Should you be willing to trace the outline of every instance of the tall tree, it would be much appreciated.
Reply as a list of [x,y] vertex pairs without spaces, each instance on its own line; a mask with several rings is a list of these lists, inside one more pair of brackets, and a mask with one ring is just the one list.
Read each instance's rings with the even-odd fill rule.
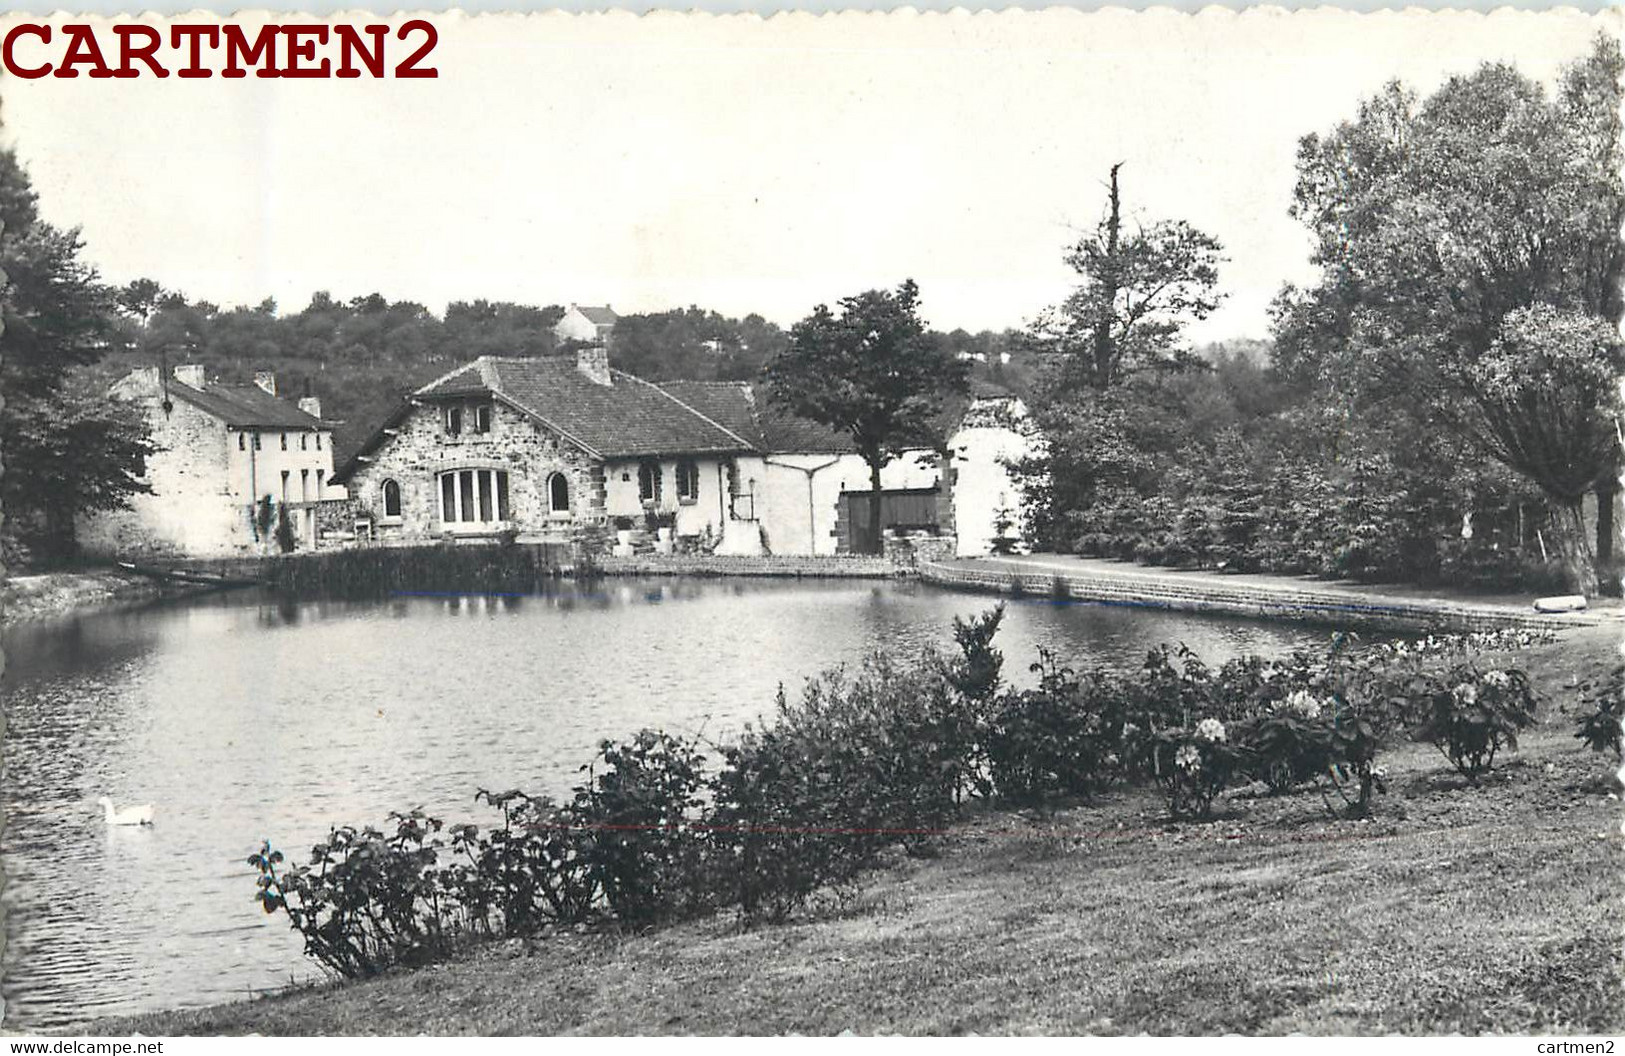
[[1616,42],[1600,37],[1590,55],[1566,71],[1555,97],[1507,65],[1487,64],[1471,75],[1454,77],[1425,102],[1397,83],[1363,105],[1356,120],[1300,143],[1294,212],[1314,233],[1322,281],[1309,292],[1287,289],[1278,305],[1277,338],[1287,361],[1323,375],[1337,374],[1375,399],[1404,402],[1539,486],[1553,505],[1553,536],[1576,588],[1588,594],[1598,589],[1594,552],[1581,515],[1583,496],[1618,466],[1610,380],[1625,367],[1625,350],[1618,339],[1625,257],[1625,187],[1620,177],[1621,52]]
[[873,496],[869,506],[869,538],[878,551],[881,538],[881,470],[910,446],[940,446],[942,438],[935,436],[935,422],[947,398],[967,392],[966,365],[929,339],[917,313],[919,288],[910,278],[894,292],[874,289],[842,299],[838,315],[822,304],[790,330],[788,346],[766,366],[770,399],[794,413],[847,434],[868,466]]
[[3,487],[9,537],[21,539],[38,556],[65,556],[73,551],[73,520],[77,512],[121,506],[131,495],[149,490],[141,478],[150,448],[143,424],[133,410],[107,398],[83,371],[102,357],[113,334],[114,295],[79,257],[81,244],[77,231],[61,231],[38,219],[27,176],[10,151],[0,152],[0,264],[8,280],[0,299],[7,345],[0,381],[7,398],[0,416],[0,436],[8,461]]
[[1065,262],[1079,275],[1079,283],[1064,302],[1041,318],[1034,332],[1039,345],[1068,356],[1067,381],[1100,390],[1109,388],[1133,371],[1182,361],[1186,353],[1179,341],[1184,324],[1207,317],[1220,303],[1216,287],[1222,248],[1217,241],[1183,221],[1161,221],[1127,230],[1122,212],[1118,163],[1111,168],[1107,212],[1097,227],[1068,249]]

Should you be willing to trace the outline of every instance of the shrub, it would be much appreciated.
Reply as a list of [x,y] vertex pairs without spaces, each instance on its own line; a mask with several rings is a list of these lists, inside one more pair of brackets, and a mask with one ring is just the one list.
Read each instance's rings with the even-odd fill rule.
[[[1376,753],[1401,719],[1469,776],[1480,774],[1534,717],[1534,698],[1522,671],[1478,669],[1456,658],[1472,650],[1520,648],[1542,637],[1529,632],[1437,637],[1352,652],[1340,637],[1328,655],[1236,659],[1211,669],[1189,650],[1153,649],[1136,673],[1078,672],[1041,651],[1035,689],[1009,689],[994,641],[1004,610],[999,606],[974,619],[954,621],[957,655],[873,656],[854,671],[839,669],[809,680],[798,699],[779,693],[776,721],[720,748],[721,767],[709,776],[694,744],[646,729],[628,742],[603,741],[583,781],[563,804],[513,791],[475,795],[502,815],[489,832],[469,823],[447,829],[420,811],[391,815],[394,833],[339,827],[313,849],[308,865],[283,868],[283,855],[266,844],[248,861],[260,871],[257,897],[266,912],[282,911],[304,938],[307,953],[341,976],[361,976],[436,959],[468,935],[525,935],[545,926],[599,921],[640,929],[726,905],[738,905],[748,920],[781,920],[823,891],[843,892],[891,846],[916,849],[952,818],[964,796],[996,794],[1009,802],[1042,807],[1130,778],[1156,784],[1175,818],[1210,817],[1217,796],[1242,780],[1260,779],[1279,792],[1319,777],[1329,808],[1334,791],[1352,814],[1365,814],[1384,781]],[[1599,690],[1587,687],[1598,711],[1581,723],[1579,736],[1598,749],[1620,752],[1623,666]]]
[[1117,749],[1122,740],[1121,691],[1117,681],[1099,671],[1082,675],[1059,664],[1051,653],[1041,650],[1041,660],[1031,668],[1040,678],[1036,689],[1006,692],[999,698],[987,728],[986,747],[991,785],[1004,800],[1035,806],[1059,796],[1087,795],[1103,786],[1121,759]]
[[1327,717],[1331,708],[1308,690],[1298,689],[1254,718],[1237,723],[1233,728],[1237,740],[1249,753],[1248,772],[1275,792],[1284,792],[1326,771],[1332,762],[1331,743],[1332,729]]
[[573,924],[590,919],[597,899],[597,878],[589,856],[588,831],[573,805],[557,806],[545,797],[532,798],[515,789],[496,794],[481,789],[475,796],[503,812],[503,823],[482,838],[477,825],[467,824],[450,827],[452,848],[464,855],[471,871],[461,889],[475,922],[487,921],[495,914],[501,921],[504,934],[525,935],[548,923]]
[[349,978],[375,975],[395,964],[418,965],[444,957],[458,933],[470,930],[467,909],[448,886],[449,873],[435,868],[443,844],[436,836],[442,823],[416,810],[406,814],[391,813],[396,829],[390,837],[373,828],[336,827],[323,842],[313,846],[309,863],[277,872],[283,855],[266,844],[247,863],[260,871],[257,898],[267,914],[282,909],[305,938],[305,953],[338,974]]
[[977,724],[973,706],[948,683],[942,658],[929,649],[909,662],[874,653],[854,674],[839,668],[807,682],[800,700],[791,703],[781,692],[776,733],[819,758],[838,797],[835,806],[848,827],[870,830],[927,830],[939,826],[954,812],[958,792],[970,779],[976,754]]
[[1470,665],[1460,665],[1441,678],[1427,675],[1411,676],[1404,689],[1411,714],[1413,738],[1434,744],[1461,773],[1474,778],[1492,767],[1495,755],[1503,747],[1516,749],[1518,732],[1534,723],[1536,704],[1527,676],[1520,670],[1494,670],[1481,674]]
[[1150,767],[1156,783],[1164,789],[1172,816],[1181,818],[1210,816],[1213,799],[1244,769],[1245,752],[1229,743],[1227,729],[1219,719],[1208,717],[1187,728],[1180,728],[1156,733],[1149,742]]
[[588,871],[609,912],[622,923],[640,927],[698,911],[708,905],[704,884],[697,883],[704,831],[698,827],[703,758],[692,746],[672,736],[645,729],[629,742],[601,741],[598,762],[581,769],[589,775],[587,785],[577,788],[572,811],[566,816],[586,834],[581,845],[568,844],[562,850],[575,852]]
[[1575,736],[1594,751],[1611,753],[1616,759],[1622,758],[1622,717],[1625,713],[1625,664],[1616,665],[1604,680],[1589,682],[1582,687],[1582,706],[1589,705],[1592,710],[1581,718]]

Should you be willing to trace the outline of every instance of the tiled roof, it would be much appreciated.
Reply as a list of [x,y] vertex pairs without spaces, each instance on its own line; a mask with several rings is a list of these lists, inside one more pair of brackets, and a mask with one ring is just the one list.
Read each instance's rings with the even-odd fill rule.
[[613,326],[620,316],[608,306],[592,306],[576,305],[577,310],[596,326]]
[[167,387],[171,397],[183,400],[220,419],[228,426],[254,428],[312,429],[328,427],[323,422],[301,410],[293,403],[270,395],[255,385],[210,384],[201,391],[171,378]]
[[[745,382],[667,381],[661,387],[735,433],[750,440],[761,452],[775,454],[834,454],[857,453],[850,435],[788,412]],[[946,398],[924,435],[911,446],[923,449],[939,446],[961,426],[972,406],[1014,398],[1001,387],[972,382],[971,395]]]
[[750,386],[742,382],[717,382],[675,380],[659,383],[662,389],[735,434],[747,440],[755,447],[761,447],[764,441]]
[[854,453],[855,447],[850,437],[811,420],[796,416],[774,405],[747,383],[739,382],[667,381],[660,386],[739,435],[746,437],[764,453]]
[[417,390],[415,396],[422,400],[478,392],[491,392],[603,458],[750,451],[756,446],[751,440],[734,433],[662,388],[622,372],[611,371],[612,385],[599,385],[578,371],[574,356],[525,358],[483,357]]

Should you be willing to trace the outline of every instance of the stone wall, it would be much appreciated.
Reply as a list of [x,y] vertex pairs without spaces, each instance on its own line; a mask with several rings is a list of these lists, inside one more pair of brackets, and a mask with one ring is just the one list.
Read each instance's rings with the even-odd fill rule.
[[897,577],[899,569],[887,558],[868,556],[844,556],[778,555],[751,557],[736,557],[712,555],[641,555],[632,557],[610,557],[595,559],[594,568],[607,575],[675,575],[885,579]]
[[920,562],[940,561],[955,556],[957,549],[957,539],[952,535],[935,534],[916,532],[902,534],[888,530],[883,537],[884,557],[893,565],[913,572]]
[[1360,596],[1333,591],[1264,589],[1241,584],[1223,587],[1210,583],[1184,583],[1157,576],[1103,576],[1047,570],[1028,571],[1006,567],[976,567],[974,562],[945,563],[921,559],[917,568],[923,580],[947,587],[1012,595],[1157,608],[1186,612],[1211,613],[1389,631],[1448,632],[1477,632],[1513,627],[1561,628],[1602,621],[1603,617],[1584,613],[1550,617],[1506,606],[1447,601],[1408,601]]
[[[508,526],[497,523],[464,522],[447,526],[441,522],[440,472],[463,469],[495,469],[508,473],[510,525],[523,535],[567,541],[582,525],[601,523],[605,518],[603,468],[596,459],[500,400],[493,407],[489,432],[473,433],[471,409],[464,417],[464,432],[454,437],[444,431],[440,404],[417,406],[399,423],[396,434],[373,451],[373,460],[355,471],[348,483],[358,516],[372,517],[380,541],[431,541],[446,535],[490,535]],[[569,514],[554,514],[549,507],[549,480],[556,472],[564,475],[569,489]],[[394,480],[401,489],[401,517],[385,517],[382,490],[385,480]]]
[[128,509],[83,516],[75,528],[82,548],[91,556],[168,557],[223,554],[253,548],[255,541],[246,503],[240,506],[231,486],[228,433],[223,422],[183,402],[174,401],[168,414],[162,410],[154,370],[151,390],[128,393],[147,418],[153,442],[160,450],[148,460],[145,478],[154,493],[133,496]]

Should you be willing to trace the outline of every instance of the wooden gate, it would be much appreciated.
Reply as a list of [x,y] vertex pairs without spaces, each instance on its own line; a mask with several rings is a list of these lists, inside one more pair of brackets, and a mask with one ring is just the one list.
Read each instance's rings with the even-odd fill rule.
[[[937,515],[938,488],[882,490],[881,494],[881,529],[938,531]],[[840,516],[845,526],[849,553],[872,553],[880,551],[876,541],[870,533],[869,522],[873,491],[848,491],[842,493],[840,499]]]

